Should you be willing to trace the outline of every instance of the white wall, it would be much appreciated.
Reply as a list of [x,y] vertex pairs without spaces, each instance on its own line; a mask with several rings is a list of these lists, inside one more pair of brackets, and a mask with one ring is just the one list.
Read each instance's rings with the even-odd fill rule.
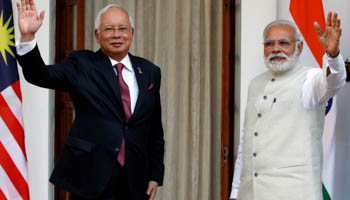
[[[23,96],[23,108],[26,149],[28,161],[28,178],[30,193],[30,198],[34,200],[48,200],[53,199],[53,186],[48,181],[53,165],[53,129],[54,125],[53,98],[53,92],[46,89],[44,89],[31,85],[23,79],[20,67],[19,68],[22,94]],[[52,63],[54,56],[54,33],[53,29],[55,24],[54,22],[55,8],[53,0],[37,0],[35,1],[38,11],[45,10],[45,16],[43,24],[36,36],[38,38],[38,44],[41,50],[42,57],[46,63]],[[18,21],[16,5],[17,0],[12,0],[12,3],[14,11],[15,35],[18,40],[19,38]]]
[[[270,22],[276,19],[276,0],[266,0],[262,1],[250,0],[241,0],[241,66],[240,101],[240,127],[242,127],[244,116],[244,111],[246,104],[248,91],[248,87],[249,83],[254,77],[263,72],[267,70],[264,63],[263,56],[263,36],[262,36],[264,27]],[[237,144],[239,141],[239,137],[237,133],[235,136],[235,145],[237,150]]]

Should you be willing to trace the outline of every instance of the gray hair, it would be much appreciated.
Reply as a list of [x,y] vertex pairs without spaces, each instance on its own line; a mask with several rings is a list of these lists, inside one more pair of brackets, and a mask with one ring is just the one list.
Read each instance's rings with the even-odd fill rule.
[[95,19],[95,29],[98,30],[99,30],[99,28],[101,20],[101,16],[108,10],[112,8],[118,8],[122,10],[122,11],[126,13],[129,18],[130,24],[132,29],[134,29],[134,24],[133,19],[126,9],[125,9],[120,6],[116,4],[111,4],[109,5],[108,5],[102,9],[100,10]]
[[263,39],[265,39],[265,37],[269,29],[275,26],[282,25],[286,25],[294,29],[295,33],[295,39],[297,42],[298,43],[302,42],[303,40],[302,36],[299,31],[295,24],[287,20],[277,20],[273,21],[266,26],[263,33]]

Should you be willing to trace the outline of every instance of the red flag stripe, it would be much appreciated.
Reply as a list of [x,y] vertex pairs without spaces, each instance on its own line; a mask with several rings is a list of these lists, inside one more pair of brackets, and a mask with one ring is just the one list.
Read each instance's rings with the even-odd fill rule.
[[317,61],[320,67],[322,67],[322,58],[325,52],[324,48],[322,46],[319,41],[313,24],[315,21],[319,23],[323,31],[325,27],[325,21],[323,8],[322,1],[318,0],[290,0],[290,11],[293,18],[311,51],[313,55]]
[[[15,140],[11,133],[2,119],[1,117],[0,119],[0,132],[1,132],[0,136],[0,140],[2,143],[7,152],[21,173],[23,177],[27,177],[27,163],[26,159],[23,154],[22,151]],[[1,179],[0,181],[0,186],[1,184]],[[0,176],[1,178],[1,173]]]
[[8,87],[4,90],[1,93],[5,101],[9,107],[12,112],[15,116],[23,128],[23,123],[22,109],[22,104],[11,84],[11,87]]
[[5,100],[3,96],[0,93],[0,116],[3,120],[12,134],[16,141],[20,147],[22,151],[24,156],[26,157],[24,141],[24,131],[22,126],[19,122],[16,117],[12,112]]
[[0,200],[7,200],[7,199],[5,195],[2,191],[0,187]]
[[0,165],[1,165],[8,176],[12,183],[15,187],[22,198],[24,200],[28,200],[29,198],[29,194],[28,185],[25,179],[17,168],[16,166],[7,152],[2,143],[1,141],[0,143]]
[[20,87],[20,81],[19,80],[17,81],[16,82],[12,84],[12,87],[18,98],[22,103],[22,97]]

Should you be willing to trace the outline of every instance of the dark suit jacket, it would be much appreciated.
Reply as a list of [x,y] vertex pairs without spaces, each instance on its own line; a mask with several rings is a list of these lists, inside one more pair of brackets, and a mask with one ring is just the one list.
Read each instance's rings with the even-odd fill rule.
[[96,52],[86,51],[73,51],[63,63],[46,66],[41,57],[37,46],[35,49],[23,56],[16,56],[23,69],[23,74],[28,82],[41,87],[67,91],[72,99],[75,109],[75,119],[69,135],[66,140],[50,179],[55,185],[83,197],[95,197],[102,193],[109,182],[114,168],[117,162],[117,158],[123,137],[125,137],[126,145],[126,163],[128,174],[130,191],[134,200],[144,199],[149,180],[155,181],[162,185],[164,173],[163,159],[164,155],[164,140],[161,119],[161,110],[159,89],[161,76],[159,68],[145,59],[129,54],[135,73],[139,89],[139,93],[134,112],[128,122],[126,122],[118,84],[118,80],[108,57],[100,50]]

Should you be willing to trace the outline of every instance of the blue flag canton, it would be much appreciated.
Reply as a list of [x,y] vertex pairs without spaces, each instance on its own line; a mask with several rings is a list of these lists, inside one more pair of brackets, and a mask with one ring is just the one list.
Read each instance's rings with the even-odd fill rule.
[[14,27],[13,20],[12,5],[11,0],[1,0],[0,5],[0,92],[11,85],[19,79],[17,68],[17,63],[15,58],[15,54],[14,33]]

